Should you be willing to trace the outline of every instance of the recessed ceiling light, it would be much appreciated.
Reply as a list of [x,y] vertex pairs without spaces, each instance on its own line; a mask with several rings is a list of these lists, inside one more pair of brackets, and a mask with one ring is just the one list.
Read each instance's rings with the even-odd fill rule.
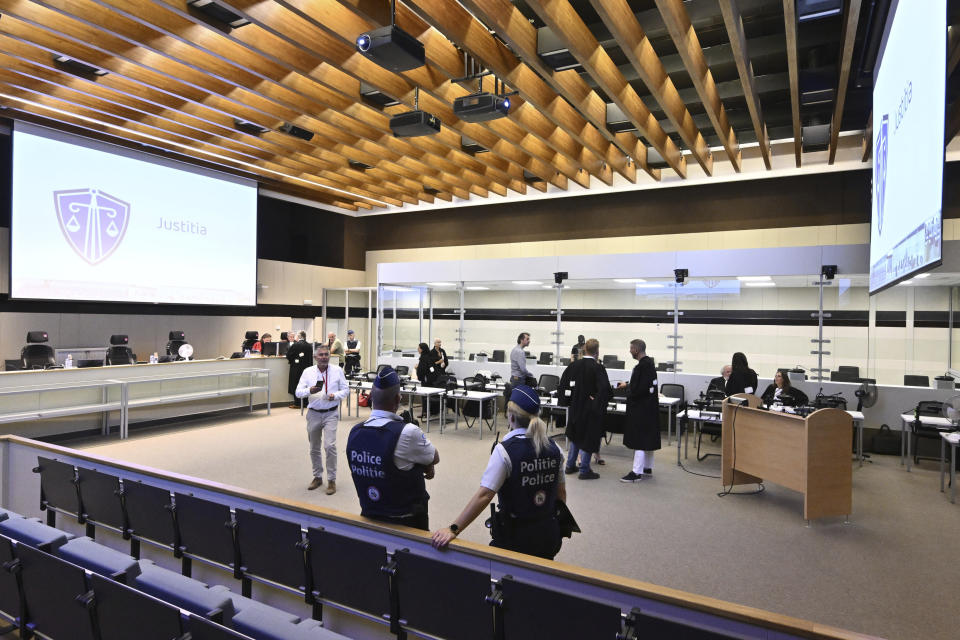
[[742,282],[758,282],[769,281],[771,280],[770,276],[738,276],[737,279]]
[[641,278],[627,279],[619,278],[614,280],[614,282],[627,284],[630,283],[642,283],[647,281]]
[[647,283],[645,284],[638,284],[637,283],[636,288],[640,289],[645,288],[663,288],[664,284],[654,283]]
[[512,281],[513,284],[518,285],[539,285],[543,284],[539,281],[527,280],[519,280],[515,281]]
[[414,289],[406,287],[389,286],[385,286],[383,290],[394,292],[412,292],[416,290]]
[[427,282],[426,284],[430,286],[443,287],[448,287],[456,286],[456,284],[455,283],[447,282]]
[[777,285],[773,282],[766,282],[752,281],[744,282],[744,286],[749,287],[774,287]]
[[489,287],[481,286],[467,286],[466,289],[469,290],[474,291],[489,290]]
[[915,276],[914,275],[914,279],[920,279],[929,277],[932,274],[928,273],[922,273],[924,274],[919,274]]
[[906,280],[901,282],[900,284],[905,285],[912,284],[913,282],[913,280],[911,278],[910,280]]

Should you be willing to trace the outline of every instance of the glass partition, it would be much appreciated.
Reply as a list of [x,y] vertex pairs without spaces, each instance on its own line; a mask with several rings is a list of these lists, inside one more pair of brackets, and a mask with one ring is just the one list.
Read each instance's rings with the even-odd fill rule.
[[[819,274],[802,275],[687,277],[681,287],[671,278],[567,279],[560,289],[548,280],[389,283],[379,285],[378,308],[381,355],[415,356],[417,344],[440,339],[450,358],[469,360],[484,352],[491,362],[506,362],[520,332],[528,332],[532,336],[527,352],[539,365],[567,364],[579,335],[600,340],[600,356],[610,370],[632,368],[629,345],[631,339],[642,338],[661,371],[670,371],[676,359],[678,373],[716,376],[736,351],[742,351],[761,378],[771,379],[778,368],[803,368],[811,382],[819,378],[816,369],[822,366],[824,379],[856,380],[873,377],[879,384],[903,385],[905,375],[926,375],[931,382],[951,365],[960,370],[960,336],[952,340],[948,311],[960,305],[960,296],[947,273],[902,284],[869,297],[866,274],[840,274],[832,281],[825,280],[821,299]],[[823,310],[822,344],[817,312]],[[562,312],[558,329],[557,304]],[[674,327],[674,309],[680,312]],[[821,366],[818,350],[824,351]]]

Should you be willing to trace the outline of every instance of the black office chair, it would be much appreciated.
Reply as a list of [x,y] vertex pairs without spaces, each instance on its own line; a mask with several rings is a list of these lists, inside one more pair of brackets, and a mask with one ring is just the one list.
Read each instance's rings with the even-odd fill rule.
[[541,352],[538,362],[539,365],[553,365],[553,352]]
[[129,341],[128,336],[123,334],[115,334],[110,337],[110,346],[107,350],[105,356],[105,365],[119,365],[136,364],[136,359],[131,349],[127,345]]
[[539,394],[547,397],[558,389],[560,381],[560,377],[552,374],[541,374],[537,386],[537,390]]
[[490,362],[504,362],[505,356],[505,350],[493,350],[492,355],[490,358]]
[[617,359],[613,359],[609,364],[604,363],[607,368],[611,369],[615,369],[624,370],[625,368],[625,361]]
[[250,350],[252,351],[254,344],[259,341],[259,332],[254,330],[246,331],[244,339],[239,351],[244,352]]
[[846,371],[836,370],[830,372],[830,380],[833,382],[839,382],[858,383],[860,379],[858,374],[854,375],[852,372]]
[[179,348],[187,343],[184,332],[175,330],[168,333],[168,342],[166,346],[166,355],[170,357],[173,360],[178,360],[182,359],[179,355]]
[[560,362],[561,366],[568,366],[571,362],[571,358],[567,358],[561,357]]
[[399,376],[409,376],[409,366],[403,365],[398,365],[395,370]]
[[[941,441],[940,430],[935,427],[925,426],[916,420],[911,423],[913,443],[914,464],[918,464],[921,459],[940,461],[939,456],[923,456],[919,455],[919,439],[934,440],[938,442]],[[938,417],[942,415],[943,403],[938,401],[919,401],[914,412],[922,417]]]
[[860,375],[859,370],[859,366],[848,366],[840,365],[838,367],[838,371],[843,372],[850,374],[854,377],[859,379]]
[[56,363],[54,350],[48,343],[48,333],[44,331],[30,331],[27,335],[27,344],[21,350],[20,356],[22,369],[47,369],[55,367]]
[[610,368],[612,364],[618,360],[617,356],[614,354],[607,354],[602,357],[602,362],[606,368]]
[[921,375],[904,375],[904,386],[926,387],[930,387],[929,376]]
[[674,364],[667,362],[661,362],[656,365],[656,370],[659,372],[674,372]]

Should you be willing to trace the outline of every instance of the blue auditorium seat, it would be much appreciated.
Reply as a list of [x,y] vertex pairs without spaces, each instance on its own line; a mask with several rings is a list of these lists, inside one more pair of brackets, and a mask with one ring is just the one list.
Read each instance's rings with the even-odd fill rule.
[[233,629],[260,640],[348,640],[347,637],[326,629],[316,620],[308,619],[297,622],[298,618],[269,607],[251,607],[235,615],[233,619]]
[[232,617],[230,626],[238,632],[254,637],[260,640],[271,640],[275,637],[279,640],[284,640],[290,636],[283,630],[288,630],[301,619],[297,616],[263,604],[254,603],[254,606],[246,606]]
[[72,536],[52,527],[46,525],[36,519],[30,519],[19,517],[11,517],[0,521],[0,533],[16,541],[39,549],[51,551],[66,543]]
[[147,560],[141,560],[140,565],[140,573],[133,581],[132,586],[164,601],[199,615],[211,618],[223,624],[229,624],[235,613],[230,591],[224,586],[207,587],[204,583],[175,572],[157,566]]
[[72,563],[109,578],[122,574],[124,584],[131,584],[133,579],[141,573],[140,564],[131,556],[97,543],[88,537],[83,536],[71,540],[56,550],[56,555]]

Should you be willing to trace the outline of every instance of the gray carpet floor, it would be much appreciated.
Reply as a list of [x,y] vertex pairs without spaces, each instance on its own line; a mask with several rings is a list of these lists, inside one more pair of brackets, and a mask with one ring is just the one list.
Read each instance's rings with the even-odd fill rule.
[[[676,446],[665,446],[657,455],[653,477],[632,485],[617,481],[630,469],[632,454],[615,440],[601,450],[607,465],[594,467],[602,478],[588,482],[567,475],[569,505],[584,531],[566,542],[557,559],[568,563],[882,637],[952,640],[960,636],[956,606],[960,575],[951,546],[960,532],[960,507],[939,491],[938,464],[926,461],[907,474],[896,457],[876,456],[861,469],[854,464],[854,512],[847,524],[841,518],[816,520],[808,528],[802,518],[802,495],[770,483],[762,494],[718,496],[720,480],[690,474],[676,464]],[[343,453],[348,431],[357,418],[344,417],[340,424],[338,492],[332,496],[305,489],[311,478],[304,421],[297,411],[281,407],[268,416],[262,411],[133,432],[129,441],[90,440],[65,443],[98,454],[358,514],[358,503]],[[431,526],[435,528],[450,523],[476,489],[494,438],[486,429],[482,440],[462,423],[456,432],[451,423],[441,436],[435,423],[429,436],[442,455],[435,479],[429,482]],[[691,472],[719,476],[719,456],[697,463],[692,450],[685,465]],[[460,537],[481,543],[489,541],[486,529],[476,521]]]

